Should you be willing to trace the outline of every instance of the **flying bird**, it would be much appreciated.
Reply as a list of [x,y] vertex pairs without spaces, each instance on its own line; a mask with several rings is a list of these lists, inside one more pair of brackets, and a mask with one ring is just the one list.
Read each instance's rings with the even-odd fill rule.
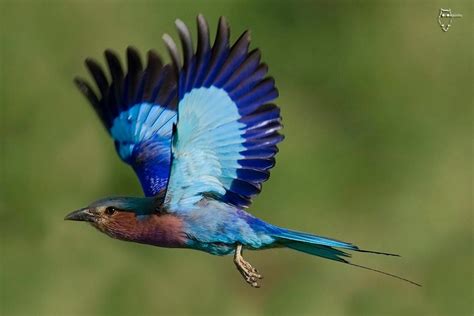
[[269,178],[270,170],[275,164],[278,143],[282,141],[280,108],[271,102],[278,96],[274,78],[267,76],[268,68],[261,60],[260,49],[249,50],[250,36],[247,30],[231,46],[229,25],[222,16],[219,20],[215,41],[211,43],[208,24],[201,14],[197,18],[197,46],[195,50],[189,28],[180,20],[175,20],[182,48],[182,55],[171,37],[166,34],[162,37],[172,60],[166,65],[154,50],[148,51],[145,66],[136,48],[127,47],[125,71],[116,52],[107,49],[104,54],[109,74],[95,59],[87,58],[85,64],[95,82],[97,90],[84,79],[75,77],[75,84],[89,101],[113,140],[118,154],[123,161],[131,166],[139,178],[145,197],[114,197],[101,199],[67,215],[64,219],[87,222],[112,238],[162,247],[189,248],[220,256],[233,254],[233,261],[246,282],[256,288],[262,276],[243,256],[243,250],[256,250],[284,247],[309,254],[382,273],[416,284],[400,277],[380,271],[351,263],[347,259],[350,251],[390,255],[395,254],[364,250],[350,243],[275,226],[253,216],[246,211],[253,197],[260,193],[263,182]]

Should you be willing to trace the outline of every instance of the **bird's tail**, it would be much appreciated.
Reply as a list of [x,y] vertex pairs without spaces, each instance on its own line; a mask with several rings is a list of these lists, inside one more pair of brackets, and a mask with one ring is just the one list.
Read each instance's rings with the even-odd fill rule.
[[355,245],[330,238],[294,231],[278,227],[271,233],[277,240],[277,244],[302,252],[340,262],[350,265],[379,273],[408,282],[415,285],[422,286],[419,284],[399,276],[368,267],[352,263],[347,260],[352,255],[339,249],[343,249],[352,251],[400,257],[396,254],[361,249]]

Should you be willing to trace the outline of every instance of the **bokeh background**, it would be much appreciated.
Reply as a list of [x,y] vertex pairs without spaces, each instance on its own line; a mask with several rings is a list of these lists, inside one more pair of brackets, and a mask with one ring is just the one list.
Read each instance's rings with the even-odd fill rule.
[[[468,1],[385,1],[375,2],[323,1],[10,1],[0,0],[1,59],[0,88],[2,162],[0,210],[1,250],[0,315],[473,315],[472,109],[473,105],[473,4]],[[233,40],[248,27],[252,30],[253,47],[260,47],[278,86],[286,136],[270,179],[250,211],[271,223],[351,241],[365,248],[401,253],[401,258],[356,254],[354,262],[395,273],[424,284],[422,288],[363,270],[285,250],[246,253],[250,261],[265,274],[264,286],[258,291],[245,285],[229,257],[215,257],[199,252],[163,249],[116,241],[83,224],[62,221],[65,213],[107,195],[141,195],[140,187],[131,169],[120,162],[106,133],[93,111],[72,84],[73,75],[87,75],[82,62],[88,55],[101,59],[105,47],[122,52],[130,43],[143,51],[152,48],[165,52],[160,36],[166,31],[177,39],[173,21],[179,17],[195,30],[195,15],[205,13],[214,34],[218,17],[224,14],[231,23]],[[448,7],[464,15],[444,34],[435,20],[440,7]]]

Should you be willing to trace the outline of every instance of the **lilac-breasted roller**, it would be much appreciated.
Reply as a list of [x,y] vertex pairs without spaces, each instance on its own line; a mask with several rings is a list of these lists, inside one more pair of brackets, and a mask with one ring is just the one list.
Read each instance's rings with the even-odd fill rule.
[[76,78],[75,83],[91,104],[113,139],[120,158],[135,170],[146,197],[117,197],[101,199],[65,217],[69,220],[86,221],[103,233],[117,239],[163,247],[188,248],[204,251],[216,255],[234,254],[234,263],[246,282],[256,288],[262,275],[242,257],[243,249],[255,250],[283,247],[340,262],[372,270],[349,262],[347,250],[389,255],[394,254],[363,250],[353,244],[333,239],[274,226],[245,212],[252,198],[261,191],[262,183],[268,179],[270,169],[274,166],[278,143],[282,141],[280,109],[272,102],[278,95],[273,78],[267,76],[268,65],[262,63],[259,49],[249,51],[250,33],[245,31],[231,47],[229,40],[230,27],[224,18],[220,18],[214,44],[210,40],[208,24],[201,14],[197,18],[197,49],[193,48],[192,38],[186,25],[180,20],[175,21],[182,46],[182,57],[171,37],[165,34],[163,38],[171,57],[170,64],[164,64],[158,54],[150,49],[145,67],[137,50],[131,47],[127,48],[127,68],[125,72],[117,55],[110,50],[104,51],[110,77],[94,59],[86,59],[85,63],[97,86],[97,92],[84,79]]

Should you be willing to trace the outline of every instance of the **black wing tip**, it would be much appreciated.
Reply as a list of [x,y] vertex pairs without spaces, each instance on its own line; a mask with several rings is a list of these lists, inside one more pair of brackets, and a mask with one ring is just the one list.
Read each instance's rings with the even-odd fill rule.
[[128,45],[126,48],[127,55],[128,54],[137,54],[137,55],[139,54],[139,50],[133,45]]
[[275,99],[279,97],[280,95],[279,90],[274,84],[275,98]]
[[97,62],[94,58],[90,57],[86,57],[84,61],[85,64],[87,65],[95,63],[97,63]]
[[133,46],[128,46],[126,49],[127,63],[128,67],[128,71],[131,72],[136,73],[142,70],[143,68],[141,57],[141,55],[138,49],[137,49]]
[[274,89],[276,89],[275,84],[275,80],[273,76],[268,76],[264,78],[260,83],[260,84],[263,83],[267,83],[267,82],[271,84],[272,86],[273,84]]
[[[101,112],[101,118],[107,127],[110,125],[110,120],[123,110],[128,108],[128,106],[138,100],[146,100],[151,102],[156,101],[151,99],[154,90],[164,77],[166,83],[163,87],[171,87],[176,80],[169,72],[163,64],[161,57],[155,50],[151,49],[147,51],[147,60],[143,61],[139,49],[132,45],[128,45],[125,49],[125,56],[122,56],[112,49],[108,48],[102,52],[106,62],[102,64],[94,58],[90,57],[85,58],[84,63],[92,78],[91,82],[81,77],[77,76],[73,78],[73,82],[77,87],[88,99],[93,106]],[[147,69],[144,69],[144,61],[146,64]],[[97,94],[93,88],[98,88]],[[123,99],[126,95],[128,99]],[[127,91],[123,90],[127,87]],[[169,98],[165,98],[165,102]],[[166,88],[159,88],[162,90]]]
[[148,50],[146,55],[147,63],[147,70],[150,71],[153,69],[162,69],[164,65],[163,66],[163,61],[159,53],[155,50],[153,49],[149,49],[151,50]]
[[107,56],[116,57],[118,58],[118,53],[114,50],[110,48],[108,48],[104,50],[104,54],[107,58]]
[[75,76],[73,79],[73,81],[76,85],[81,86],[86,82],[84,78],[83,80],[83,78],[79,76]]
[[261,50],[259,48],[255,48],[251,50],[248,54],[249,57],[257,58],[260,59],[261,57]]
[[107,49],[105,50],[104,51],[104,56],[110,70],[113,70],[113,68],[120,67],[120,70],[122,70],[121,67],[121,62],[119,56],[119,54],[115,51],[111,49]]
[[73,83],[78,87],[81,92],[84,92],[89,89],[88,88],[89,84],[88,85],[87,80],[79,76],[75,76],[73,79]]
[[148,58],[152,57],[153,58],[157,58],[161,59],[161,57],[159,53],[154,49],[149,49],[147,52],[147,56]]
[[86,57],[88,58],[85,58],[84,63],[87,69],[92,72],[97,71],[103,71],[99,61],[94,58],[90,57]]
[[88,97],[89,97],[89,93],[93,93],[95,97],[95,94],[91,89],[89,85],[86,80],[81,77],[77,76],[76,75],[73,79],[73,81],[74,85],[78,88],[81,93]]

